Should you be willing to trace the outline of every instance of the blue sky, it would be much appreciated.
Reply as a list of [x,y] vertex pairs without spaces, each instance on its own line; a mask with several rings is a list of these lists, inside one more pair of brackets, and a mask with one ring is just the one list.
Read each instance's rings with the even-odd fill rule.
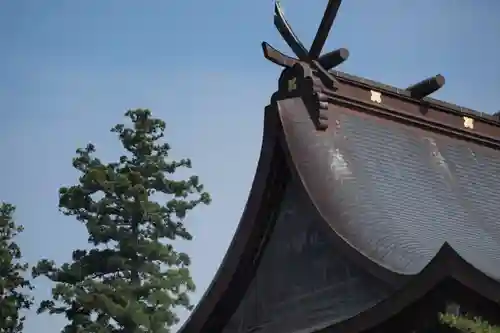
[[[126,109],[141,107],[148,108],[167,121],[167,136],[176,157],[191,157],[197,173],[213,196],[213,204],[192,214],[186,222],[195,236],[195,241],[180,246],[193,256],[192,271],[199,289],[192,299],[197,302],[212,278],[232,237],[248,195],[260,148],[263,110],[276,86],[279,69],[261,56],[260,42],[264,40],[289,53],[274,28],[272,21],[273,5],[270,0],[238,1],[170,1],[94,0],[80,1],[0,0],[0,149],[4,161],[0,167],[0,199],[18,205],[17,220],[27,228],[20,240],[26,258],[31,264],[43,257],[54,258],[58,263],[68,260],[74,247],[86,247],[86,235],[80,223],[57,212],[57,191],[60,186],[74,184],[77,174],[71,169],[71,160],[77,147],[93,142],[103,158],[112,159],[120,153],[118,143],[108,129],[120,121]],[[500,110],[500,47],[497,42],[500,37],[500,2],[488,0],[478,1],[385,0],[381,1],[345,0],[325,50],[347,46],[352,56],[340,70],[402,87],[441,72],[448,80],[436,97],[488,113]],[[327,1],[282,0],[286,16],[306,45],[310,44]],[[29,313],[25,333],[56,332],[64,323],[63,319]],[[42,280],[36,282],[38,301],[50,294],[50,284]]]

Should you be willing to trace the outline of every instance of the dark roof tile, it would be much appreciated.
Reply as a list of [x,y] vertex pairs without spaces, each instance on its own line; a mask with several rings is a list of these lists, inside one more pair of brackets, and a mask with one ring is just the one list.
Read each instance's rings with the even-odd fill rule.
[[[323,189],[330,191],[328,208],[320,202],[318,208],[328,210],[326,214],[336,232],[354,247],[372,260],[393,271],[404,274],[415,274],[421,271],[436,254],[444,243],[448,242],[463,258],[488,275],[500,279],[500,208],[498,204],[500,197],[500,151],[469,142],[441,135],[335,106],[330,113],[331,126],[327,132],[319,134],[313,130],[300,112],[289,112],[283,119],[285,132],[300,136],[300,141],[287,142],[292,145],[303,145],[302,150],[291,146],[292,155],[300,150],[305,155],[302,162],[297,160],[299,170],[307,164],[318,172],[331,172],[324,175]],[[308,176],[304,174],[303,179],[308,187]]]

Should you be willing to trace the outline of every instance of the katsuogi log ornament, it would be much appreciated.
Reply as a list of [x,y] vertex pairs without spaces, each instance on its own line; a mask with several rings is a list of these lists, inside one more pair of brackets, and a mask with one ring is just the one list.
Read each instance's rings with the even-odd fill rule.
[[[280,34],[295,54],[297,58],[293,58],[286,55],[277,50],[267,43],[263,41],[262,46],[265,58],[292,71],[285,70],[280,81],[285,79],[289,80],[292,76],[297,82],[292,82],[280,83],[280,88],[285,87],[290,91],[295,89],[299,90],[300,83],[306,81],[311,80],[313,84],[320,84],[325,88],[331,90],[336,90],[337,81],[333,75],[329,71],[347,60],[349,56],[349,51],[343,47],[330,52],[320,55],[337,14],[341,4],[342,0],[329,0],[315,37],[309,50],[307,50],[299,39],[295,34],[286,20],[281,9],[279,2],[275,2],[274,15],[274,23]],[[444,77],[439,74],[412,85],[405,89],[409,97],[416,99],[421,99],[435,92],[443,86],[445,82]]]

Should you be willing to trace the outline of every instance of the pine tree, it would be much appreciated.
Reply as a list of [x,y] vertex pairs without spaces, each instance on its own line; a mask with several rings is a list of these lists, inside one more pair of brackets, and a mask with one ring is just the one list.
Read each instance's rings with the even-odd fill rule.
[[[60,188],[59,206],[64,215],[73,216],[87,227],[90,250],[76,249],[72,255],[72,261],[57,268],[51,260],[41,260],[33,271],[34,276],[44,275],[57,284],[53,289],[53,298],[42,302],[38,311],[65,315],[70,322],[62,332],[135,333],[145,332],[152,333],[170,332],[169,328],[179,320],[175,313],[175,307],[192,308],[188,295],[195,287],[189,272],[190,259],[187,254],[176,251],[171,244],[174,239],[192,240],[192,236],[183,223],[186,214],[200,204],[210,204],[210,197],[195,175],[186,180],[174,180],[174,173],[180,168],[192,168],[189,158],[176,161],[168,159],[170,146],[161,142],[165,128],[165,122],[152,117],[150,110],[137,109],[124,114],[131,120],[132,126],[116,125],[111,131],[116,133],[125,151],[117,162],[105,164],[94,155],[96,150],[92,143],[77,151],[77,157],[73,159],[73,165],[81,174],[77,185]],[[165,204],[158,203],[163,197]]]
[[13,205],[3,202],[0,206],[0,332],[5,333],[9,333],[22,332],[25,317],[19,312],[29,309],[32,304],[32,298],[27,292],[32,289],[30,282],[23,277],[28,268],[27,264],[21,262],[22,256],[21,250],[15,241],[16,236],[23,231],[23,227],[16,224],[13,217],[15,210]]

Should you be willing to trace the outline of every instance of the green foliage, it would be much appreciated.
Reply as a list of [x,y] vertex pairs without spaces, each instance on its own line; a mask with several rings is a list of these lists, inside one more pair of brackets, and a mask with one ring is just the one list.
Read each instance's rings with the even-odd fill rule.
[[29,309],[32,304],[32,297],[25,292],[32,289],[31,283],[22,276],[28,268],[27,264],[21,262],[22,254],[20,249],[13,239],[23,230],[22,226],[16,225],[13,216],[16,208],[13,205],[3,202],[0,206],[0,332],[7,333],[21,332],[23,328],[24,317],[19,312],[24,309]]
[[[188,240],[192,238],[183,222],[188,212],[200,204],[210,204],[210,198],[195,175],[185,180],[173,180],[174,173],[180,168],[191,168],[190,159],[175,161],[168,158],[170,148],[168,144],[159,142],[164,135],[165,124],[162,120],[153,118],[149,110],[140,109],[126,112],[133,125],[129,128],[122,124],[116,125],[111,131],[117,135],[125,151],[117,162],[105,164],[94,156],[95,148],[91,143],[84,149],[78,149],[72,164],[81,174],[77,185],[60,188],[59,209],[66,215],[75,217],[86,226],[89,235],[88,240],[93,248],[89,250],[80,249],[73,251],[72,261],[57,268],[51,260],[41,260],[33,271],[34,276],[44,275],[56,283],[52,291],[53,299],[42,302],[38,311],[53,314],[63,314],[71,321],[62,332],[134,333],[147,332],[153,333],[170,332],[169,328],[179,321],[173,310],[176,306],[192,309],[188,295],[195,287],[189,272],[190,259],[188,255],[176,251],[170,243],[177,238]],[[162,195],[166,195],[166,203],[159,204],[153,197],[161,201]]]
[[449,326],[457,329],[465,333],[500,333],[500,327],[490,325],[487,321],[485,321],[478,317],[470,318],[463,316],[459,316],[448,314],[440,314],[440,321]]

